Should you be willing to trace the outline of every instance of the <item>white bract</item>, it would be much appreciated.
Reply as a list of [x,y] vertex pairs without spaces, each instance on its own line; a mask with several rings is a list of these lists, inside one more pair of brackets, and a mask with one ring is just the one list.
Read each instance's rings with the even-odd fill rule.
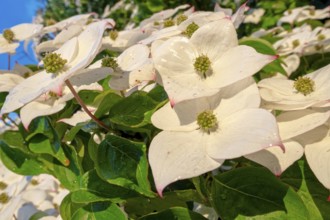
[[175,37],[168,40],[158,47],[157,53],[154,54],[154,63],[162,78],[163,84],[166,91],[172,104],[178,103],[185,100],[213,95],[218,92],[221,88],[252,75],[258,71],[264,66],[278,57],[257,53],[252,47],[244,46],[238,46],[236,31],[231,21],[227,19],[222,19],[207,24],[195,31],[190,39],[183,37]]
[[[22,107],[20,111],[20,117],[22,121],[24,128],[27,130],[31,121],[36,118],[40,116],[45,116],[53,114],[58,112],[65,108],[66,102],[75,97],[73,95],[68,87],[64,87],[62,93],[61,91],[62,96],[57,96],[56,94],[48,93],[29,103]],[[77,92],[84,90],[102,90],[102,88],[99,84],[95,83],[93,84],[84,86],[74,87]]]
[[245,23],[249,23],[258,24],[260,21],[265,12],[266,11],[262,8],[255,8],[257,9],[252,9],[251,13],[245,16],[245,17],[243,22]]
[[64,82],[77,72],[89,65],[98,53],[101,46],[103,33],[106,28],[110,28],[107,21],[100,21],[91,24],[77,37],[73,38],[64,44],[61,48],[54,52],[54,53],[59,55],[61,58],[66,60],[66,62],[62,69],[57,73],[48,72],[44,70],[30,77],[22,82],[10,91],[1,110],[0,115],[11,112],[19,108],[35,99],[44,93],[52,91],[60,95],[62,90],[61,89]]
[[[294,53],[300,56],[306,55],[305,54],[305,48],[309,46],[313,41],[315,38],[316,32],[311,30],[309,26],[303,26],[295,29],[297,29],[296,31],[294,28],[292,33],[282,33],[277,36],[284,36],[284,38],[275,42],[273,46],[280,55],[286,55]],[[284,35],[286,34],[287,36]]]
[[282,146],[278,133],[278,129],[275,119],[272,114],[265,110],[258,108],[260,102],[260,98],[255,83],[250,79],[245,79],[225,88],[213,96],[184,101],[176,105],[172,109],[169,103],[153,114],[152,119],[152,123],[157,127],[164,130],[154,137],[151,143],[149,151],[149,160],[158,193],[161,195],[164,188],[169,184],[178,180],[194,177],[217,168],[227,159],[235,158],[258,151],[271,146]]
[[136,45],[129,48],[122,53],[117,59],[119,67],[122,72],[118,75],[114,75],[109,82],[109,86],[114,89],[119,90],[123,90],[130,89],[146,81],[152,81],[155,77],[155,73],[154,66],[152,61],[149,57],[150,51],[148,47],[144,45]]
[[293,110],[304,109],[313,106],[324,107],[330,105],[330,77],[329,73],[330,69],[330,64],[324,67],[297,79],[296,81],[287,79],[279,78],[268,78],[263,80],[258,83],[260,90],[260,94],[264,102],[264,107],[272,109],[285,110]]
[[82,26],[86,24],[89,18],[96,14],[94,13],[86,13],[88,14],[83,14],[72,16],[59,22],[55,23],[55,24],[44,27],[42,31],[44,33],[55,32],[63,29],[68,27],[69,26],[74,24]]
[[2,34],[0,34],[0,54],[3,53],[15,53],[16,49],[19,45],[19,41],[28,40],[35,36],[39,34],[43,26],[38,24],[23,23],[23,24],[16,25],[12,27],[9,29],[4,30]]
[[300,135],[307,136],[312,131],[318,127],[323,125],[330,117],[330,111],[321,112],[307,109],[306,110],[302,110],[286,112],[282,113],[276,118],[278,123],[279,130],[281,139],[283,140],[283,144],[285,147],[285,152],[280,151],[278,147],[271,147],[249,155],[245,155],[245,157],[262,165],[266,167],[276,175],[279,176],[291,165],[296,161],[302,157],[304,153],[304,148],[303,148],[306,144],[306,142],[295,138]]
[[301,22],[308,19],[317,20],[325,19],[330,17],[330,7],[326,7],[323,9],[317,9],[316,10],[314,6],[302,6],[304,7],[293,8],[295,9],[290,9],[284,12],[284,16],[278,20],[277,25],[282,25],[282,23],[288,23],[292,25],[296,22]]
[[[84,110],[80,110],[75,113],[69,118],[63,118],[59,120],[58,121],[58,122],[62,122],[68,124],[72,126],[76,126],[77,124],[82,122],[86,122],[92,119],[90,117]],[[92,107],[88,107],[88,110],[92,113],[94,113],[96,110],[96,108]]]

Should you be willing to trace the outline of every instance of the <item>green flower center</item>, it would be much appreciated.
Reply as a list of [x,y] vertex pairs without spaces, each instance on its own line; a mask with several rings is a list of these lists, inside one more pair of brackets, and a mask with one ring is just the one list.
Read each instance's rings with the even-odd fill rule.
[[319,51],[324,49],[323,45],[316,45],[314,46],[315,50]]
[[8,185],[4,182],[0,181],[0,190],[2,190],[6,189]]
[[176,22],[176,24],[179,25],[184,21],[188,19],[188,17],[186,15],[182,14],[181,14],[177,17]]
[[171,19],[167,19],[169,20],[165,20],[164,23],[164,27],[170,27],[175,25],[175,22]]
[[60,54],[54,53],[50,53],[46,55],[43,60],[44,66],[45,69],[47,73],[52,73],[57,74],[64,69],[64,65],[68,62],[67,61],[66,59],[62,59]]
[[8,43],[12,43],[14,40],[15,35],[13,31],[9,29],[5,29],[3,32],[3,36],[7,41]]
[[48,93],[49,97],[55,98],[58,99],[59,97],[60,96],[56,93],[52,91],[49,91]]
[[197,123],[202,131],[209,133],[216,130],[218,126],[218,122],[217,117],[213,113],[211,110],[207,110],[201,113],[197,116]]
[[102,60],[102,64],[101,62],[102,67],[109,67],[115,70],[119,66],[116,60],[112,57],[104,57]]
[[111,30],[109,33],[110,40],[111,38],[114,42],[117,38],[118,36],[118,31],[114,30]]
[[309,12],[310,15],[313,16],[315,15],[315,9],[310,9]]
[[157,21],[154,21],[154,25],[157,26],[161,24]]
[[198,73],[200,75],[204,78],[206,78],[210,72],[211,68],[211,62],[209,58],[205,55],[201,55],[195,59],[194,66],[195,69]]
[[317,36],[317,40],[320,41],[325,40],[326,36],[324,34],[320,34]]
[[92,18],[88,18],[86,22],[86,25],[88,25],[94,22],[94,19]]
[[295,48],[299,46],[300,45],[300,41],[297,39],[292,42],[293,48]]
[[33,179],[31,180],[31,184],[35,186],[39,184],[39,182],[37,180]]
[[0,203],[2,204],[6,204],[9,200],[9,196],[5,193],[1,193],[0,196]]
[[305,96],[311,93],[315,90],[315,82],[311,79],[308,77],[303,77],[299,76],[294,83],[293,87],[300,93],[304,95]]
[[50,26],[56,24],[56,21],[53,19],[46,19],[45,24],[46,22],[46,26]]
[[186,29],[183,33],[185,35],[190,38],[192,35],[199,27],[196,23],[192,22],[192,23],[188,25]]

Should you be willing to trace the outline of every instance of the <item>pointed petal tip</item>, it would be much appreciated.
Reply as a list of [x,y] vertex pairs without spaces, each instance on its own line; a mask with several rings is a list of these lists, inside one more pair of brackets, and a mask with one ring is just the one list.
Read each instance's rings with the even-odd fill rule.
[[159,188],[157,188],[157,192],[161,199],[162,197],[163,199],[163,187]]
[[29,123],[27,124],[22,122],[23,126],[26,131],[29,131]]
[[175,103],[174,99],[170,98],[170,102],[171,108],[173,108],[175,104]]
[[251,8],[246,5],[249,3],[249,0],[248,0],[244,3],[243,3],[241,7],[247,7],[248,9]]
[[277,145],[282,149],[283,153],[285,153],[286,152],[284,144],[281,142]]
[[28,132],[29,132],[29,128],[30,127],[26,126],[23,125],[25,130]]
[[279,57],[279,55],[270,55],[270,58],[272,61],[278,59]]
[[231,21],[232,17],[231,16],[227,16],[227,15],[222,19],[226,19]]

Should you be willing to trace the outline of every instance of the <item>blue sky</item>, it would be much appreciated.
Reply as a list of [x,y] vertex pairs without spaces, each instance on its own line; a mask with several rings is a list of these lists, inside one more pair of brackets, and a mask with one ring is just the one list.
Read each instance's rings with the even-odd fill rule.
[[[1,4],[0,11],[0,33],[5,29],[18,24],[23,23],[31,23],[37,9],[43,6],[43,0],[0,0]],[[17,62],[21,64],[36,64],[36,61],[32,54],[29,56],[25,54],[22,44],[16,51],[16,55],[11,56],[11,67],[13,67],[14,63]],[[0,70],[7,69],[8,65],[8,54],[0,54]]]

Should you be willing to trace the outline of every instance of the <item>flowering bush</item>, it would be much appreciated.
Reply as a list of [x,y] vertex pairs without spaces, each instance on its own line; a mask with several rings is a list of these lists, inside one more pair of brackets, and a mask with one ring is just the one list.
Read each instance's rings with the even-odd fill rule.
[[[36,66],[22,66],[18,64],[11,70],[2,70],[0,74],[0,106],[1,124],[0,157],[3,164],[11,171],[24,176],[42,176],[25,178],[23,183],[8,188],[10,181],[6,170],[0,181],[1,199],[1,212],[9,216],[20,216],[17,209],[33,201],[27,195],[35,194],[42,198],[44,192],[34,191],[28,185],[35,177],[53,186],[43,189],[59,192],[61,186],[66,195],[59,207],[49,205],[52,212],[41,207],[39,199],[29,215],[36,219],[45,219],[59,214],[58,219],[245,219],[253,218],[270,219],[328,219],[329,210],[330,169],[328,161],[330,157],[330,78],[329,27],[330,8],[317,9],[313,6],[298,7],[291,0],[288,10],[279,0],[270,5],[265,1],[251,9],[246,2],[234,11],[216,4],[213,11],[199,11],[186,4],[158,12],[136,24],[130,23],[122,30],[116,29],[116,17],[110,15],[118,9],[128,8],[137,12],[142,6],[122,2],[101,15],[94,13],[79,14],[47,26],[36,24],[25,24],[6,29],[0,36],[0,53],[14,53],[19,41],[33,39],[37,43],[35,50],[41,62]],[[270,7],[277,7],[277,11],[269,13]],[[15,120],[11,115],[12,111],[18,114]],[[51,179],[46,173],[57,179]]]

